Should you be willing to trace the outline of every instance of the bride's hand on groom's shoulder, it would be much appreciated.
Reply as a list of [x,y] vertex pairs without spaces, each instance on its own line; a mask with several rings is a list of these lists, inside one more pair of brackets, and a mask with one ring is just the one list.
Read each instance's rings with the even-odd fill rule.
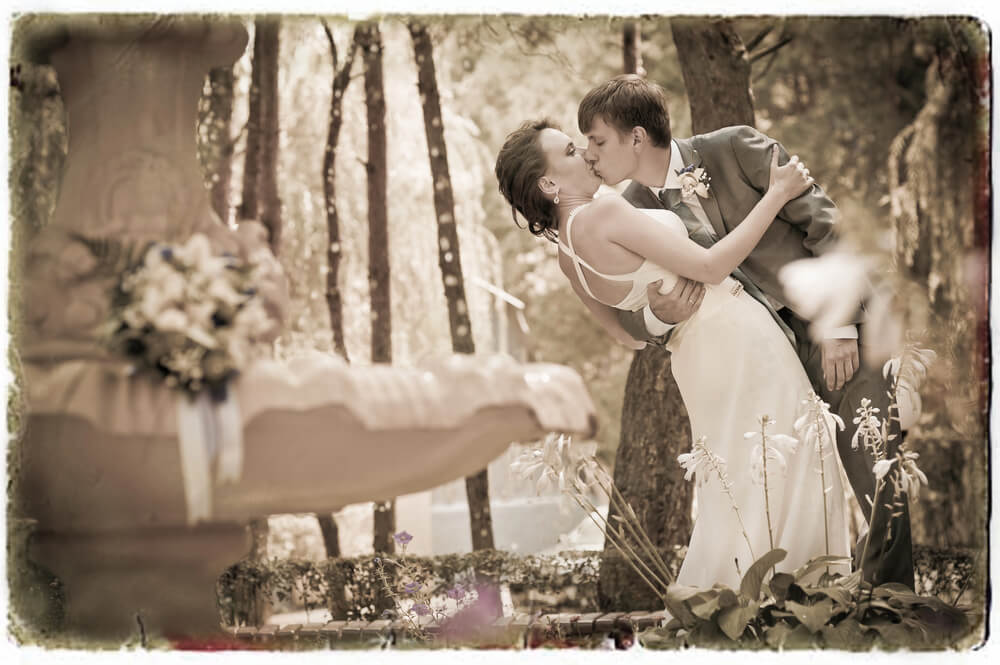
[[659,320],[669,324],[677,324],[688,319],[698,310],[705,295],[705,286],[701,283],[680,277],[672,290],[664,295],[659,292],[663,281],[657,281],[648,285],[647,294],[649,305],[653,313]]

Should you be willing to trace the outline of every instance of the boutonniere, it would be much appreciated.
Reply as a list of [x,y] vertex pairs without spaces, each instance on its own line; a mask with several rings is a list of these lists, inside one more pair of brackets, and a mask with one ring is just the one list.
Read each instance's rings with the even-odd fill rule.
[[710,185],[710,177],[704,168],[693,166],[695,165],[688,165],[676,172],[681,185],[681,195],[688,198],[693,192],[702,198],[707,198]]

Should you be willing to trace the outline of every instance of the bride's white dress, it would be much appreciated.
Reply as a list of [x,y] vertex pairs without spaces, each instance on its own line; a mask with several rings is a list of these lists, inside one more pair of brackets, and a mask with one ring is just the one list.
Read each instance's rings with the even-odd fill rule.
[[[707,285],[702,305],[692,317],[675,327],[667,347],[672,353],[672,371],[689,416],[694,441],[703,435],[709,448],[725,460],[732,491],[756,558],[771,550],[763,487],[754,483],[750,471],[752,450],[759,439],[744,439],[744,432],[760,431],[758,418],[765,413],[774,420],[767,433],[794,436],[793,426],[812,387],[796,353],[767,310],[730,277],[717,285]],[[768,482],[773,545],[789,552],[779,571],[791,572],[810,559],[823,554],[848,555],[850,550],[838,455],[832,446],[822,461],[814,446],[800,443],[796,451],[787,457],[787,471],[781,475],[769,461]],[[716,474],[699,471],[696,477],[697,516],[686,556],[676,583],[689,586],[709,587],[716,582],[736,586],[753,561],[735,511]],[[649,283],[663,279],[662,293],[672,290],[678,275],[647,260],[631,274],[607,275],[595,270],[572,251],[571,224],[580,207],[572,212],[559,247],[573,259],[579,279],[589,294],[590,288],[582,268],[613,281],[633,281],[631,292],[614,307],[636,311],[648,305],[646,290]],[[684,224],[675,213],[665,210],[643,210],[683,242],[690,242]],[[825,469],[826,521],[820,469]]]

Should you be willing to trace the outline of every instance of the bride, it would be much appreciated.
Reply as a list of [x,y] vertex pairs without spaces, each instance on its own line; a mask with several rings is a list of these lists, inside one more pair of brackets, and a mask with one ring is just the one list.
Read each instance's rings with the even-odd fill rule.
[[[578,296],[608,333],[633,350],[645,347],[622,328],[613,309],[641,310],[647,303],[647,285],[662,280],[661,293],[671,291],[679,276],[707,284],[700,309],[674,330],[667,347],[672,353],[671,367],[690,419],[693,438],[725,460],[728,473],[725,481],[705,466],[697,468],[697,518],[677,584],[707,588],[718,582],[735,587],[754,560],[773,548],[785,549],[789,556],[777,567],[789,573],[813,557],[827,553],[845,555],[850,551],[842,501],[831,501],[824,520],[824,492],[835,498],[843,495],[840,477],[831,461],[825,475],[828,487],[822,487],[820,471],[825,456],[810,445],[782,451],[783,436],[794,436],[793,426],[811,386],[796,352],[768,312],[729,275],[745,259],[786,203],[803,192],[814,182],[796,156],[780,167],[773,152],[767,193],[738,226],[708,249],[690,240],[682,220],[670,210],[638,210],[616,193],[593,198],[602,182],[569,137],[547,121],[528,123],[509,135],[498,156],[495,170],[502,195],[527,221],[529,231],[559,244],[559,265]],[[762,432],[774,439],[764,467],[760,458]],[[766,474],[767,501],[763,486]]]

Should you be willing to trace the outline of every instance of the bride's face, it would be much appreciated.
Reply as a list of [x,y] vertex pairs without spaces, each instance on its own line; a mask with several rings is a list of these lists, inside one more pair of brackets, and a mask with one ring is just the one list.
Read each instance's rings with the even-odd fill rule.
[[538,141],[545,155],[547,165],[546,176],[558,185],[561,196],[569,195],[593,196],[601,185],[601,181],[585,159],[585,150],[576,146],[569,136],[555,128],[546,128],[539,133]]

